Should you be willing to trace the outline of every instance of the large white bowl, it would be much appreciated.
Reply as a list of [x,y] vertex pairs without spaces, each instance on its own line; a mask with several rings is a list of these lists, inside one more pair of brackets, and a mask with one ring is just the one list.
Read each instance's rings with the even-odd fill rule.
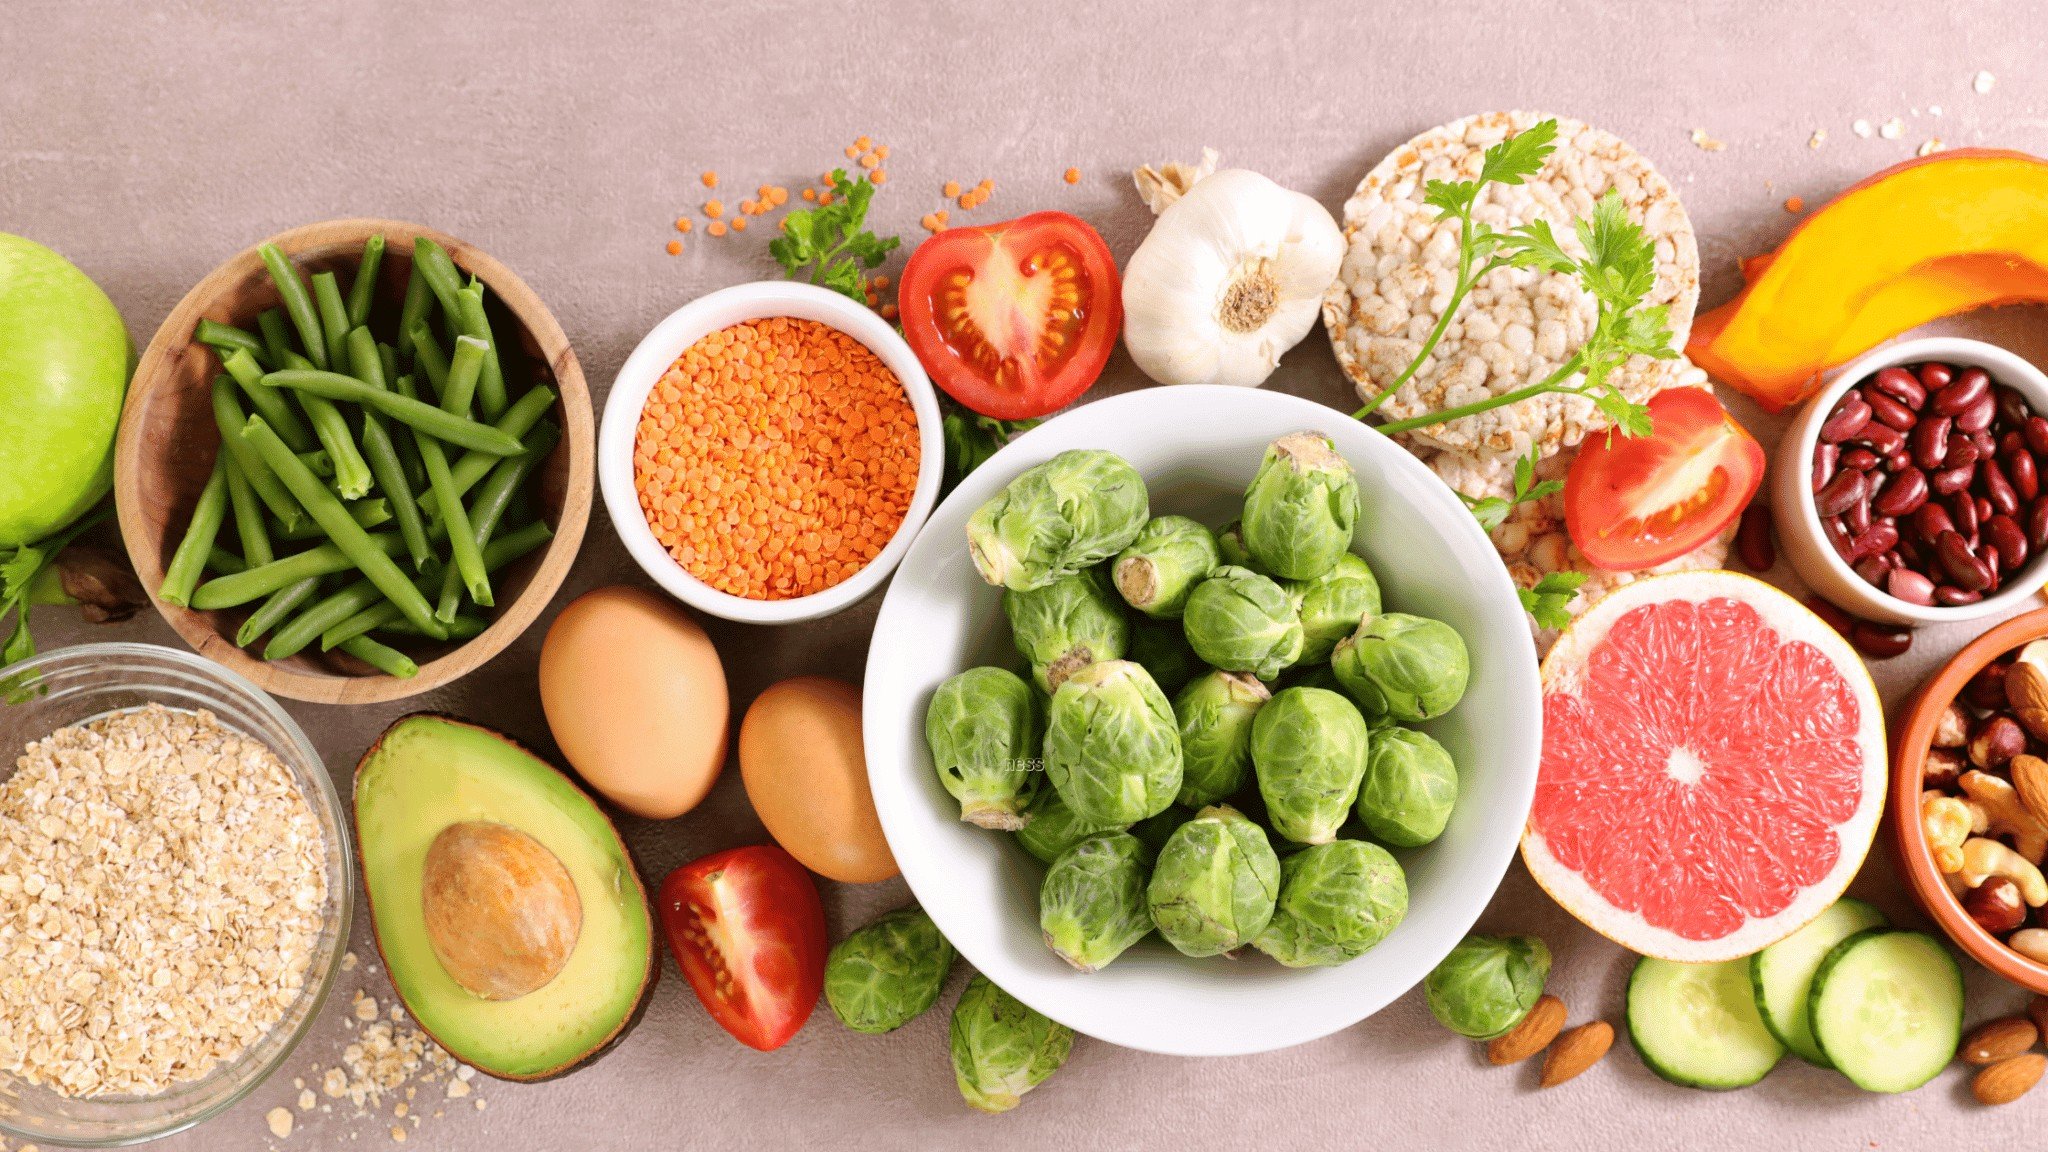
[[[1533,794],[1542,739],[1537,656],[1510,577],[1483,532],[1455,495],[1405,450],[1343,413],[1296,397],[1252,389],[1185,386],[1155,388],[1084,405],[1021,437],[968,477],[934,513],[902,564],[880,613],[867,667],[863,723],[871,787],[892,850],[912,891],[970,964],[1022,1001],[1079,1032],[1123,1046],[1175,1055],[1237,1055],[1280,1048],[1323,1037],[1372,1014],[1417,984],[1463,936],[1489,901],[1516,850]],[[1234,517],[1268,442],[1310,428],[1328,434],[1359,473],[1365,505],[1355,547],[1373,564],[1390,608],[1443,619],[1461,632],[1473,656],[1469,691],[1451,715],[1425,726],[1454,755],[1461,778],[1461,798],[1443,838],[1425,848],[1396,852],[1407,872],[1411,906],[1405,922],[1367,955],[1337,968],[1288,970],[1255,953],[1239,960],[1186,958],[1152,937],[1097,974],[1079,974],[1050,952],[1039,937],[1037,892],[1044,870],[1009,835],[966,825],[937,778],[923,735],[924,710],[940,681],[977,663],[1018,667],[996,589],[982,582],[968,556],[964,527],[975,509],[1026,468],[1073,448],[1109,449],[1128,459],[1146,478],[1155,515],[1175,511],[1218,525]]]

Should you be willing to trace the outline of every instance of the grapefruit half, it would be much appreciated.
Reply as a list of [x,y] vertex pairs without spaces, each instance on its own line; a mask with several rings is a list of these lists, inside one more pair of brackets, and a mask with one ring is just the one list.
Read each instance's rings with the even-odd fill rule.
[[1593,929],[1640,954],[1682,962],[1712,962],[1748,955],[1796,931],[1840,897],[1868,852],[1883,808],[1887,759],[1882,704],[1862,662],[1840,635],[1797,601],[1763,582],[1731,572],[1705,570],[1647,578],[1618,589],[1573,623],[1542,663],[1544,741],[1536,793],[1521,847],[1525,865],[1550,896]]

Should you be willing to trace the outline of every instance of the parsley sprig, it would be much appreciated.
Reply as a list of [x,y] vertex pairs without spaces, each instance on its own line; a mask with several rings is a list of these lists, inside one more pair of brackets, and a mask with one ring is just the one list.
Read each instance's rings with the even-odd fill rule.
[[[30,607],[37,602],[38,591],[45,586],[44,573],[76,538],[105,520],[110,513],[103,509],[50,538],[17,548],[0,560],[0,623],[12,612],[15,616],[14,626],[0,651],[0,665],[8,665],[35,656],[37,649],[29,629]],[[0,687],[10,702],[16,697],[19,686],[9,683]]]
[[1558,571],[1545,574],[1532,588],[1518,589],[1518,596],[1525,611],[1529,612],[1539,627],[1550,630],[1561,630],[1571,623],[1570,604],[1589,575],[1582,571]]
[[1544,499],[1563,490],[1563,481],[1552,479],[1539,482],[1535,480],[1534,470],[1538,462],[1538,453],[1533,447],[1529,454],[1518,460],[1515,469],[1513,498],[1494,496],[1481,498],[1469,496],[1462,492],[1456,492],[1486,532],[1491,533],[1501,525],[1515,506]]
[[866,272],[880,266],[901,241],[896,237],[880,237],[866,228],[866,214],[876,188],[866,175],[851,176],[843,169],[834,169],[830,184],[836,195],[830,204],[786,213],[779,234],[768,247],[789,278],[806,280],[866,303]]

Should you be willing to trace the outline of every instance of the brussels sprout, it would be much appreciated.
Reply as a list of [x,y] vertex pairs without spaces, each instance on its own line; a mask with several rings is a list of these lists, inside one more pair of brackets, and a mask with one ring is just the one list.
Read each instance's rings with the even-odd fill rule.
[[1231,796],[1243,787],[1251,767],[1250,744],[1253,718],[1270,696],[1268,689],[1251,675],[1213,670],[1190,684],[1173,701],[1183,754],[1183,777],[1178,803],[1198,808]]
[[1347,962],[1371,949],[1403,920],[1409,903],[1404,873],[1391,854],[1379,846],[1362,840],[1341,839],[1303,849],[1282,861],[1280,895],[1272,920],[1253,944],[1285,967],[1333,966]]
[[1282,437],[1267,448],[1261,467],[1248,489],[1241,519],[1244,544],[1261,569],[1288,580],[1312,580],[1326,573],[1351,546],[1359,507],[1359,489],[1352,467],[1336,452],[1330,439],[1318,433],[1302,432]]
[[1149,508],[1144,480],[1128,462],[1108,451],[1072,449],[1024,472],[973,514],[967,527],[971,558],[986,582],[1018,590],[1038,589],[1115,555],[1131,543],[1146,524]]
[[1444,715],[1463,697],[1469,674],[1469,659],[1464,642],[1455,630],[1440,621],[1399,613],[1387,613],[1363,622],[1354,634],[1340,641],[1332,654],[1332,668],[1340,682],[1368,716],[1389,715],[1402,722],[1413,723]]
[[959,1090],[968,1104],[984,1112],[1001,1113],[1016,1108],[1022,1097],[1058,1070],[1069,1056],[1073,1038],[1071,1030],[1021,1003],[978,973],[969,982],[954,1010],[949,1030],[952,1061]]
[[1232,807],[1221,805],[1205,808],[1174,832],[1160,853],[1147,891],[1152,919],[1163,937],[1183,954],[1198,957],[1217,955],[1250,943],[1266,926],[1273,913],[1280,882],[1280,864],[1263,830]]
[[952,947],[921,907],[892,911],[853,933],[830,951],[825,971],[824,992],[831,1010],[849,1029],[877,1035],[899,1028],[927,1010],[939,997],[955,955]]
[[1048,585],[1030,590],[1004,590],[1002,601],[1018,651],[1032,666],[1033,680],[1048,694],[1073,673],[1094,662],[1124,658],[1128,646],[1130,626],[1121,603],[1098,572],[1091,570],[1063,577]]
[[1140,618],[1132,622],[1126,658],[1144,666],[1161,690],[1171,696],[1207,669],[1186,641],[1184,631],[1178,622],[1163,622]]
[[1053,695],[1044,752],[1046,774],[1069,808],[1081,819],[1100,824],[1128,824],[1165,811],[1178,793],[1182,776],[1182,752],[1170,704],[1142,666],[1128,661],[1108,661],[1088,666],[1067,679]]
[[1367,725],[1351,702],[1339,693],[1312,687],[1296,687],[1280,691],[1258,711],[1252,726],[1251,754],[1260,792],[1265,801],[1271,826],[1282,836],[1301,843],[1318,844],[1332,840],[1353,806],[1367,762],[1370,740]]
[[1095,834],[1080,840],[1059,857],[1046,874],[1040,889],[1040,923],[1043,936],[1051,950],[1081,972],[1094,972],[1107,965],[1152,930],[1146,887],[1155,853],[1130,832],[1115,831]]
[[1425,978],[1425,995],[1430,1010],[1444,1026],[1461,1035],[1480,1040],[1490,1040],[1508,1032],[1521,1022],[1541,996],[1551,965],[1551,955],[1544,942],[1533,936],[1487,936],[1469,935]]
[[1381,590],[1368,563],[1354,554],[1346,552],[1329,571],[1312,580],[1288,582],[1284,587],[1293,601],[1305,633],[1301,663],[1326,662],[1338,641],[1352,634],[1363,620],[1379,615],[1382,607]]
[[1233,520],[1221,528],[1216,533],[1221,564],[1242,567],[1258,571],[1258,565],[1244,545],[1241,521]]
[[1027,813],[1023,827],[1016,831],[1017,840],[1026,851],[1042,863],[1050,865],[1076,843],[1095,833],[1126,830],[1126,822],[1095,823],[1085,820],[1068,807],[1055,788],[1040,788],[1037,799]]
[[1185,635],[1196,654],[1208,664],[1229,671],[1249,672],[1267,681],[1298,660],[1303,646],[1303,630],[1285,591],[1271,579],[1248,569],[1225,565],[1199,584],[1189,596],[1184,616]]
[[1175,619],[1181,617],[1189,591],[1222,564],[1215,536],[1204,525],[1185,516],[1155,517],[1116,558],[1113,569],[1115,587],[1129,605],[1154,618]]
[[1397,847],[1418,847],[1440,837],[1457,801],[1459,784],[1455,766],[1448,752],[1428,734],[1391,726],[1375,733],[1371,739],[1365,775],[1356,802],[1356,815],[1375,838]]
[[977,666],[949,678],[936,690],[926,716],[926,737],[944,787],[961,803],[961,819],[986,828],[1015,829],[1023,826],[1024,813],[1039,789],[1038,757],[1043,715],[1038,696],[1019,676],[1000,668]]

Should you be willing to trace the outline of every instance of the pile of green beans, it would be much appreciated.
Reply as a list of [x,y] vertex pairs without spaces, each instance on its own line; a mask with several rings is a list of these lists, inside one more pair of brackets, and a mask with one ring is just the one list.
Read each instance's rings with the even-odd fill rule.
[[282,304],[257,316],[256,332],[212,318],[199,321],[194,337],[221,358],[211,397],[222,446],[158,594],[165,602],[206,612],[250,608],[235,641],[277,661],[310,649],[341,650],[388,676],[410,677],[419,667],[398,645],[468,640],[488,627],[487,616],[466,610],[493,608],[492,574],[553,538],[528,499],[539,466],[558,444],[561,429],[547,417],[558,397],[543,384],[511,398],[479,281],[465,281],[445,250],[428,238],[416,240],[408,289],[389,342],[371,328],[375,286],[387,245],[381,235],[370,237],[347,291],[334,271],[306,277],[274,244],[259,250]]

